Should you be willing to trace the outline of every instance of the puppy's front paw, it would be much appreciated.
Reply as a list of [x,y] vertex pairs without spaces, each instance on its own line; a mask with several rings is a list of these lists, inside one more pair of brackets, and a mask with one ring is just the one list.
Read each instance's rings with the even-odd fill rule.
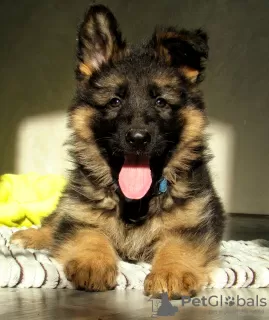
[[159,297],[163,292],[167,292],[169,298],[177,299],[183,296],[192,296],[196,294],[196,292],[200,290],[204,283],[201,281],[200,277],[191,272],[184,271],[175,266],[175,268],[162,268],[152,271],[146,278],[144,284],[145,295],[151,295],[154,297]]
[[113,262],[106,259],[105,255],[99,254],[89,254],[88,256],[82,257],[75,257],[67,262],[65,265],[65,272],[67,279],[73,283],[77,289],[83,289],[87,291],[104,291],[114,289],[116,285],[117,273],[117,264]]

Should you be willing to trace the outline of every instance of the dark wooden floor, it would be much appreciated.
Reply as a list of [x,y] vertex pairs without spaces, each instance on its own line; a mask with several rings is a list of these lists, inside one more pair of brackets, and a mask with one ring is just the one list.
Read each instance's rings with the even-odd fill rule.
[[[152,302],[139,291],[134,290],[116,291],[101,293],[93,293],[64,289],[55,290],[37,289],[0,289],[0,319],[7,320],[54,320],[64,320],[75,319],[80,320],[89,319],[104,320],[113,319],[117,320],[140,319],[151,319],[154,312],[152,309]],[[262,320],[268,319],[269,303],[269,288],[267,289],[237,289],[215,290],[207,290],[201,293],[200,296],[213,296],[235,297],[238,295],[245,300],[250,299],[256,299],[256,296],[266,299],[268,307],[248,307],[242,308],[225,306],[221,308],[217,307],[197,307],[193,306],[182,307],[179,301],[173,301],[173,305],[178,307],[179,311],[174,316],[160,317],[160,319],[203,320],[220,320],[224,319],[235,320]],[[230,225],[227,230],[225,238],[236,240],[250,240],[260,238],[269,239],[269,217],[245,216],[236,215],[231,217],[230,221]]]
[[[56,290],[50,289],[0,289],[0,319],[7,320],[67,320],[71,319],[82,320],[86,319],[99,320],[134,320],[151,319],[155,313],[155,306],[152,310],[152,302],[139,291],[133,290],[127,291],[113,291],[101,293],[90,293],[71,290],[60,289]],[[182,306],[180,301],[172,301],[172,304],[178,308],[178,312],[173,316],[163,317],[158,318],[163,319],[198,320],[221,320],[225,319],[234,320],[263,320],[268,319],[269,307],[260,308],[252,307],[239,308],[233,307],[208,307]],[[228,289],[226,290],[208,290],[203,292],[200,296],[214,296],[219,298],[222,295],[236,297],[237,295],[246,300],[257,295],[269,301],[269,290],[265,289],[242,289],[238,290],[234,289]]]

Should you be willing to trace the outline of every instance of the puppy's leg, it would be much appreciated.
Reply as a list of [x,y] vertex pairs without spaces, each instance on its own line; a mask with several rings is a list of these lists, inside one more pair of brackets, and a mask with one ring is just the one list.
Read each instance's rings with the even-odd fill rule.
[[26,230],[21,230],[14,233],[9,241],[13,244],[16,244],[24,248],[31,248],[39,250],[44,249],[50,249],[52,245],[53,241],[53,230],[56,223],[58,219],[56,212],[45,218],[42,222],[42,226],[40,229],[36,229],[30,228]]
[[116,286],[117,270],[117,255],[108,238],[99,231],[93,229],[81,228],[83,229],[78,229],[72,233],[66,235],[66,239],[57,244],[57,240],[52,252],[53,256],[61,263],[64,265],[64,270],[68,280],[72,281],[76,288],[92,291],[103,291],[112,289]]
[[41,227],[40,229],[33,229],[31,228],[26,230],[22,230],[18,231],[12,235],[10,241],[12,244],[16,244],[24,248],[30,248],[39,250],[44,249],[48,249],[51,247],[52,243],[52,228],[49,226],[45,227]]
[[146,277],[144,285],[145,293],[147,295],[158,296],[163,292],[167,292],[170,299],[171,298],[179,298],[183,296],[192,296],[204,286],[207,283],[209,274],[212,269],[218,262],[218,246],[205,240],[205,241],[191,243],[192,242],[185,239],[173,237],[165,240],[157,249],[153,261],[151,273]]

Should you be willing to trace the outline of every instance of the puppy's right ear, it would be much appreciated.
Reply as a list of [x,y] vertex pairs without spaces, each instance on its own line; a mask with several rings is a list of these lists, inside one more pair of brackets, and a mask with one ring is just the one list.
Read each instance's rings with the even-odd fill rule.
[[90,7],[86,13],[83,21],[79,28],[78,36],[77,57],[77,67],[76,72],[78,80],[82,80],[87,79],[104,64],[108,64],[109,62],[121,59],[125,53],[126,49],[126,43],[123,39],[116,19],[110,10],[106,7],[102,5],[95,5]]
[[203,78],[203,73],[208,54],[208,38],[206,33],[202,29],[192,30],[184,30],[186,29],[177,30],[171,26],[170,28],[160,29],[156,30],[150,42],[150,46],[154,49],[157,57],[165,62],[170,66],[175,68],[181,72],[190,82],[195,83],[200,82]]

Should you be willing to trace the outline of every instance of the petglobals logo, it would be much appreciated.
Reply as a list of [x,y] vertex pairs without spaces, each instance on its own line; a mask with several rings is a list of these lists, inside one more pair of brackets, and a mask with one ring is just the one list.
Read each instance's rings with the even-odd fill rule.
[[236,312],[240,311],[244,313],[250,312],[248,313],[257,312],[264,313],[264,309],[268,304],[266,298],[259,297],[258,295],[249,298],[238,295],[236,297],[219,295],[205,296],[192,298],[188,296],[182,296],[181,300],[177,301],[177,305],[172,304],[168,297],[167,293],[161,294],[161,299],[149,299],[152,303],[152,317],[167,316],[173,316],[186,306],[201,307],[209,307],[208,312]]
[[221,296],[213,295],[211,296],[205,297],[205,296],[193,298],[185,296],[182,297],[181,302],[181,306],[184,307],[184,306],[191,305],[195,307],[202,307],[200,306],[209,307],[245,307],[252,307],[259,308],[266,307],[267,305],[267,300],[266,298],[262,298],[257,295],[254,297],[247,298],[245,297],[240,297],[242,296],[238,295],[235,297],[228,296],[228,297],[220,295]]

